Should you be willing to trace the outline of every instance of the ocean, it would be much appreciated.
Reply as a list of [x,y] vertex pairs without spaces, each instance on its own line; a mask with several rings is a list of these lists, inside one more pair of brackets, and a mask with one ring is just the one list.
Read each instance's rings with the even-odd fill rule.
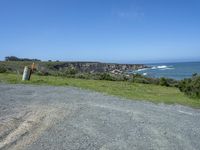
[[177,79],[175,80],[180,80],[182,79],[191,77],[194,73],[196,73],[200,74],[200,62],[184,62],[180,63],[167,63],[149,64],[145,64],[151,68],[140,69],[135,71],[133,71],[133,73],[137,73],[141,74],[145,76],[157,78],[163,77]]

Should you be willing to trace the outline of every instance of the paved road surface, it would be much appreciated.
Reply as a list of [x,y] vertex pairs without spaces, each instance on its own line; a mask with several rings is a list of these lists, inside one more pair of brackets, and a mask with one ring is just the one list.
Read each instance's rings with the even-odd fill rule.
[[178,105],[172,106],[162,104],[156,105],[151,103],[126,100],[86,90],[70,87],[32,86],[34,85],[14,85],[0,84],[0,150],[14,149],[37,150],[93,150],[97,149],[104,150],[129,150],[138,149],[153,150],[157,149],[170,150],[176,149],[193,150],[200,150],[200,110],[196,110]]

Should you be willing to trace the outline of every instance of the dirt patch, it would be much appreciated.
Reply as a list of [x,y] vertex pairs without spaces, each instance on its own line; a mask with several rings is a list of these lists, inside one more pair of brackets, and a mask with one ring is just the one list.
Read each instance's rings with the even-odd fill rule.
[[34,142],[43,132],[45,130],[49,128],[59,120],[60,120],[68,113],[66,109],[62,109],[62,107],[48,106],[35,106],[29,108],[29,111],[26,111],[24,115],[17,118],[10,118],[1,122],[0,131],[0,149],[6,149],[10,148],[15,149],[22,149],[26,146]]

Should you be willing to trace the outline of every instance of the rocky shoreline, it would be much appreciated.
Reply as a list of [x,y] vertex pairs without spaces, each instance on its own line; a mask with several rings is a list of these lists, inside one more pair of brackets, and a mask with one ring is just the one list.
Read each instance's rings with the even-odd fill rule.
[[86,73],[115,73],[115,74],[119,73],[123,73],[129,71],[141,69],[146,68],[148,67],[142,64],[122,64],[110,63],[92,62],[63,62],[59,64],[53,66],[54,68],[60,71],[65,69],[68,68],[73,68],[79,72]]

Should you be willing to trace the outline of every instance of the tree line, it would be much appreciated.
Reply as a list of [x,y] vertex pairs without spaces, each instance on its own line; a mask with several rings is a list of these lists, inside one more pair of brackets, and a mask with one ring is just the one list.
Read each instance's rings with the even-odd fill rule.
[[5,61],[42,61],[38,59],[36,59],[22,58],[19,58],[15,56],[6,56],[5,59]]

